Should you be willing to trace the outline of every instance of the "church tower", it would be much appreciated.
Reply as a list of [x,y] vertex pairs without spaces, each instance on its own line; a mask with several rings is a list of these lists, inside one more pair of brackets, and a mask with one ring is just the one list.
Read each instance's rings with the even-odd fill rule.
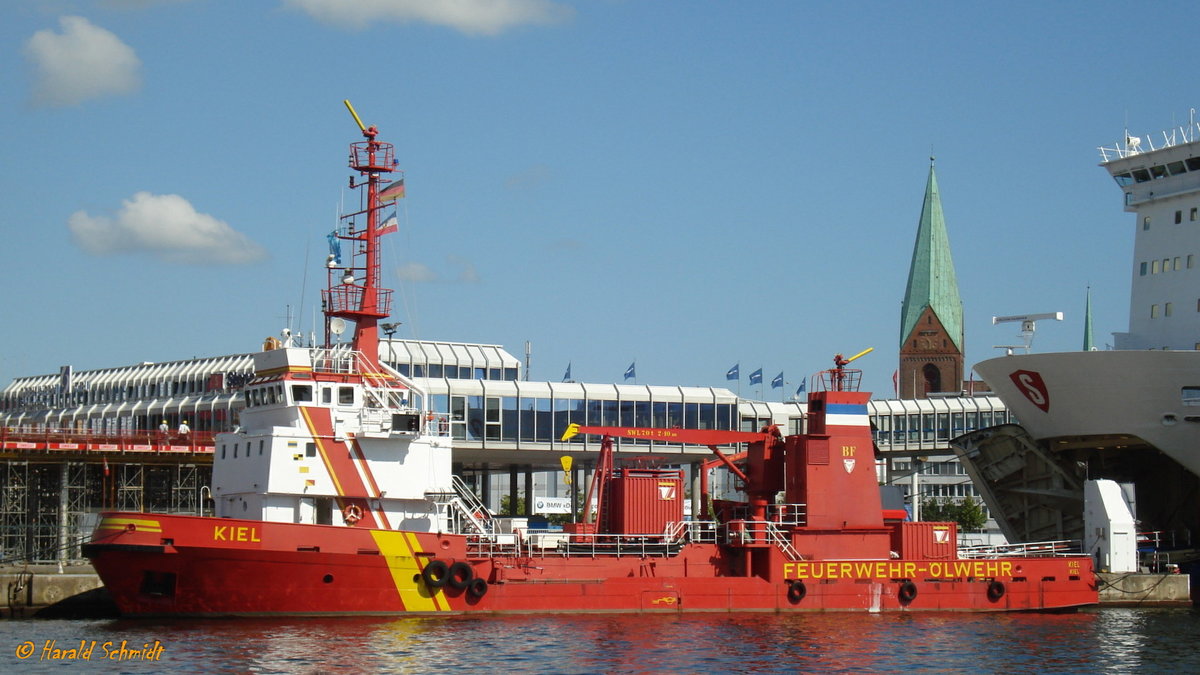
[[962,307],[935,175],[932,156],[930,170],[902,307],[898,378],[898,392],[901,399],[925,398],[933,392],[961,392],[964,380],[964,340]]

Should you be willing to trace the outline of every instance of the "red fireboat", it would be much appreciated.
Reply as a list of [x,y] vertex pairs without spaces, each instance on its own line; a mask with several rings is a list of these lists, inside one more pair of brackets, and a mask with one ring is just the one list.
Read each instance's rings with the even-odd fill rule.
[[[378,141],[376,127],[365,127],[346,101],[366,140],[351,145],[349,165],[367,180],[350,184],[365,191],[361,209],[344,216],[331,241],[351,243],[348,262],[331,251],[324,294],[327,337],[324,346],[273,345],[255,356],[256,378],[246,386],[240,430],[218,436],[213,456],[214,517],[130,512],[105,512],[85,551],[124,616],[206,616],[368,614],[800,611],[974,611],[1059,610],[1096,604],[1099,598],[1091,558],[1050,545],[1039,555],[972,557],[960,556],[954,522],[907,522],[904,510],[883,510],[867,413],[868,393],[857,391],[861,373],[839,354],[834,367],[811,378],[805,434],[785,436],[773,425],[756,432],[572,425],[563,435],[600,434],[602,451],[584,504],[597,504],[584,520],[558,530],[521,528],[491,514],[451,471],[451,440],[430,411],[428,398],[415,383],[378,360],[377,322],[389,315],[390,291],[380,288],[378,241],[387,230],[380,213],[404,183],[384,177],[395,170],[393,145]],[[699,517],[685,519],[683,473],[677,469],[614,466],[612,444],[614,436],[710,446],[714,460],[738,478],[745,501],[708,500],[707,484]],[[330,344],[347,319],[355,324],[351,345]]]

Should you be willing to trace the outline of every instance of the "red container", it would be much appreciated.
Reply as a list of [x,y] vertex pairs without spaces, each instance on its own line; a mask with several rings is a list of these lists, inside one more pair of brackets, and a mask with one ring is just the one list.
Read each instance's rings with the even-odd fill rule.
[[895,541],[897,531],[893,531],[893,546],[903,560],[952,560],[957,558],[957,522],[903,522],[898,531],[900,542]]
[[609,531],[615,534],[663,534],[668,523],[683,520],[683,502],[685,498],[681,470],[676,470],[620,468],[616,470],[608,485],[607,505]]

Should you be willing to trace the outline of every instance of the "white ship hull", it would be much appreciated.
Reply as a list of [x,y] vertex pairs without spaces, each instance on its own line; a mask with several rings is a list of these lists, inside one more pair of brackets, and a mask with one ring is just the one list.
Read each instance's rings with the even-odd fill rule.
[[1200,476],[1200,351],[1094,351],[1013,355],[982,361],[974,369],[993,389],[1029,434],[1052,450],[1083,449],[1157,449],[1194,474]]

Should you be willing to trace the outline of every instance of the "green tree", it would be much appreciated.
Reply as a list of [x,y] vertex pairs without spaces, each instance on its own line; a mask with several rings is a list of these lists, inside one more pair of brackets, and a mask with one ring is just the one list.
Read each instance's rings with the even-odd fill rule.
[[977,531],[982,529],[987,521],[987,515],[977,500],[970,496],[966,496],[958,505],[958,513],[955,519],[959,524],[961,531]]
[[960,501],[956,501],[950,498],[941,498],[929,497],[921,500],[921,519],[925,521],[956,522],[960,531],[976,531],[982,528],[987,520],[987,516],[979,504],[974,498],[967,496]]

